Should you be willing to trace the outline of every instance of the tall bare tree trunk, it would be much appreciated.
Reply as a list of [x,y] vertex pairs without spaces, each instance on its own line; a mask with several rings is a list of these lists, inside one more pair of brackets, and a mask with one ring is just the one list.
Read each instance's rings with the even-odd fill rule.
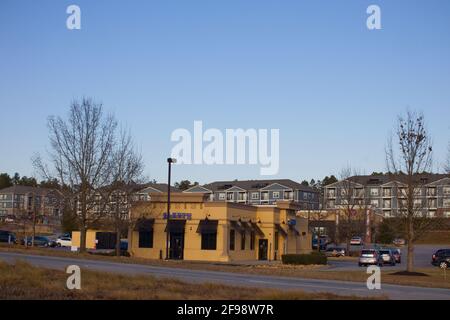
[[81,224],[80,227],[80,253],[82,253],[86,252],[86,235],[87,231],[84,224]]
[[407,271],[409,272],[413,272],[414,268],[414,232],[413,223],[412,219],[408,218],[407,225],[407,242],[408,240],[407,247],[407,254],[408,252],[407,259]]
[[119,226],[117,224],[116,229],[116,256],[120,257],[121,253],[121,231]]

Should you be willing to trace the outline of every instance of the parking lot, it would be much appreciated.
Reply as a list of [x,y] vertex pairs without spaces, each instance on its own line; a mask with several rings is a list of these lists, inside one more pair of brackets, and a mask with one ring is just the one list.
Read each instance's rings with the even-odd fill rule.
[[[431,262],[431,257],[433,253],[439,249],[447,248],[446,246],[438,245],[416,245],[414,257],[415,257],[414,266],[417,268],[425,268],[432,267]],[[358,266],[357,258],[353,260],[334,258],[329,260],[330,268],[326,270],[340,270],[344,271],[349,270],[358,270],[362,268]],[[401,264],[397,264],[396,266],[384,266],[383,268],[387,270],[404,270],[406,266],[407,256],[407,247],[398,247],[402,252],[402,259]],[[356,246],[352,246],[350,251],[358,251],[362,249],[362,247]]]

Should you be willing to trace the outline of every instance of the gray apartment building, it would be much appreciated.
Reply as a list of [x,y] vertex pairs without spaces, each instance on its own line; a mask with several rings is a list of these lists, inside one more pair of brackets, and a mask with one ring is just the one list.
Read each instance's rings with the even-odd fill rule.
[[[384,175],[376,175],[354,176],[342,181],[331,184],[325,187],[324,198],[324,202],[326,210],[337,210],[344,207],[348,207],[349,199],[354,206],[363,206],[383,215],[385,217],[393,217],[406,208],[406,196],[407,192],[406,175],[382,174]],[[418,186],[414,191],[414,206],[421,211],[424,216],[433,217],[450,217],[450,175],[446,174],[420,174],[415,177]]]
[[202,186],[195,186],[183,191],[186,193],[202,193],[209,194],[209,201],[224,201],[240,203],[252,205],[274,205],[277,201],[284,200],[291,200],[301,205],[302,209],[307,210],[319,210],[319,194],[317,190],[288,179],[280,179],[278,180],[256,180],[236,181],[222,181],[210,183]]
[[8,218],[13,219],[19,215],[24,214],[32,215],[36,214],[38,223],[49,224],[53,222],[53,220],[59,220],[60,216],[62,213],[62,195],[58,190],[36,187],[14,185],[0,190],[0,219],[4,220]]

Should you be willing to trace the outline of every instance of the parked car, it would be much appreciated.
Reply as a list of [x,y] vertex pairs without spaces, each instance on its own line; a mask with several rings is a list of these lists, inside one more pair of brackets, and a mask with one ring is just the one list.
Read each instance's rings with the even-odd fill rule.
[[59,247],[71,247],[72,245],[72,241],[70,237],[58,237],[56,241],[56,246]]
[[[46,247],[50,247],[54,246],[54,242],[47,237],[41,236],[35,236],[34,239],[34,244],[35,246]],[[21,242],[23,245],[31,246],[32,244],[32,236],[31,236],[23,239]]]
[[450,249],[441,249],[437,251],[432,255],[432,265],[437,266],[438,266],[443,269],[446,269],[450,267]]
[[338,247],[334,247],[330,248],[327,248],[326,252],[324,253],[329,257],[343,257],[346,255],[346,251],[344,248]]
[[393,240],[393,244],[397,246],[404,246],[406,243],[405,239],[399,238],[397,238]]
[[356,245],[361,246],[363,245],[363,241],[362,237],[358,236],[355,236],[351,238],[350,243],[352,245]]
[[391,250],[394,256],[395,260],[396,263],[401,264],[401,250],[397,248],[393,248],[393,250],[391,247],[390,251]]
[[13,233],[9,231],[6,231],[0,230],[0,242],[5,243],[13,244],[17,243],[16,235]]
[[317,250],[320,245],[319,250],[326,250],[329,243],[329,237],[326,235],[325,235],[318,236],[314,236],[312,242],[312,248],[315,250]]
[[391,266],[395,266],[396,264],[396,260],[394,256],[392,251],[389,249],[382,249],[378,251],[382,259],[384,265],[385,264],[390,264]]
[[373,249],[364,249],[363,251],[362,249],[359,259],[358,264],[360,267],[363,266],[374,265],[383,266],[383,261],[380,254],[379,254],[377,250]]
[[15,221],[14,216],[7,216],[4,220],[4,222],[9,223],[13,223]]

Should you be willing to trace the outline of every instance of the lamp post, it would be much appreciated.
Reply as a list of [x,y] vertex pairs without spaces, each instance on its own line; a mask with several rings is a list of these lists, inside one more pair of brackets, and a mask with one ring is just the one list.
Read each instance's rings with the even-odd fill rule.
[[166,260],[170,259],[169,251],[170,233],[169,225],[170,219],[170,205],[171,185],[171,167],[172,163],[176,163],[176,159],[172,158],[168,158],[167,160],[168,164],[168,181],[167,202],[167,217],[166,238]]

